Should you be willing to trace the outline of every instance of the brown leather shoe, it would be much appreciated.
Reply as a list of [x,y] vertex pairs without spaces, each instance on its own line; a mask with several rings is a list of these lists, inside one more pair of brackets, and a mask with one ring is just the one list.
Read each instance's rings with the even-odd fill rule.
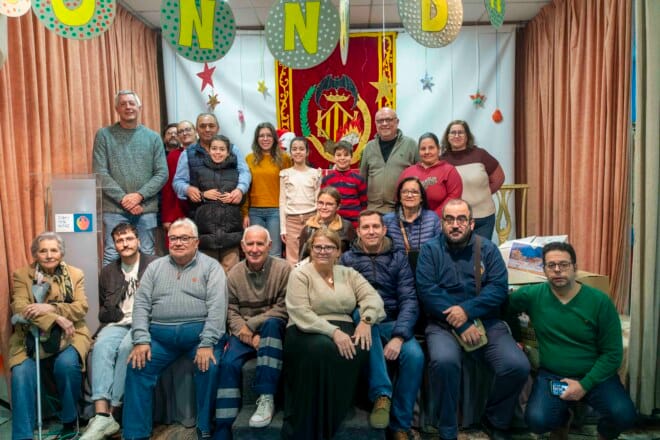
[[391,400],[386,396],[380,396],[375,400],[373,408],[369,417],[369,421],[372,428],[379,429],[384,429],[389,425],[390,417]]

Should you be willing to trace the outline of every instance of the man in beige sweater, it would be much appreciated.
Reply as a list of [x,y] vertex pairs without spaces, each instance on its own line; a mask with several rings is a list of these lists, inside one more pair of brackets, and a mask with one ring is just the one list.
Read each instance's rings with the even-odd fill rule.
[[229,270],[227,285],[229,302],[227,318],[230,336],[220,365],[219,380],[216,404],[216,439],[232,439],[231,428],[240,408],[241,398],[241,372],[243,364],[250,359],[257,357],[257,366],[254,389],[260,396],[257,401],[257,409],[250,419],[249,424],[253,429],[270,425],[274,411],[274,395],[277,389],[282,365],[282,344],[287,318],[285,303],[286,288],[291,267],[285,260],[268,255],[272,242],[268,230],[256,224],[245,229],[241,243],[246,258]]

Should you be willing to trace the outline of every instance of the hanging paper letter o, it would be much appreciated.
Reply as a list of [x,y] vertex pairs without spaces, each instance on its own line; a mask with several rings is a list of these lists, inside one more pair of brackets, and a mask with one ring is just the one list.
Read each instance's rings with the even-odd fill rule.
[[184,58],[201,63],[216,61],[226,55],[232,46],[236,33],[236,23],[231,8],[228,3],[218,0],[162,0],[161,7],[161,28],[164,39]]
[[448,45],[456,38],[462,26],[463,16],[463,6],[461,0],[398,0],[398,9],[404,27],[416,41],[426,47],[440,47]]
[[306,69],[319,64],[327,59],[335,49],[339,38],[339,14],[334,5],[327,1],[321,0],[308,1],[302,0],[280,0],[271,7],[265,27],[267,45],[273,56],[285,66],[295,69]]
[[34,0],[32,7],[34,13],[41,22],[50,30],[65,38],[83,40],[95,37],[106,31],[114,21],[116,13],[116,0]]

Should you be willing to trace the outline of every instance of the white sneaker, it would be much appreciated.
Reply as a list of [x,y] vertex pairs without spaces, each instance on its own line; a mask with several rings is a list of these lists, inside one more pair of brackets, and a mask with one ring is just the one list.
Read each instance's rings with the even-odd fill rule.
[[257,408],[252,416],[249,421],[249,426],[253,428],[260,428],[268,426],[271,422],[274,412],[274,396],[270,394],[261,394],[257,400]]
[[112,415],[105,416],[95,415],[89,422],[84,432],[78,440],[103,440],[106,436],[110,436],[118,432],[120,428],[120,426],[115,420]]

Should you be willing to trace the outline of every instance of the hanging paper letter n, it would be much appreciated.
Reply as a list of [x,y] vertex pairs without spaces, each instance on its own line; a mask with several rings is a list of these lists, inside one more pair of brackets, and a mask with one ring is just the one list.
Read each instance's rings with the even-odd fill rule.
[[189,47],[192,45],[193,33],[193,29],[197,32],[199,47],[203,49],[213,49],[214,16],[216,0],[201,0],[199,11],[195,4],[195,0],[181,0],[179,9],[181,28],[179,35],[179,45]]
[[307,53],[314,54],[317,52],[318,44],[318,35],[320,11],[320,2],[316,1],[305,2],[306,14],[303,14],[301,3],[284,3],[284,28],[285,32],[284,39],[284,51],[291,51],[295,50],[295,34],[298,34],[300,41]]

